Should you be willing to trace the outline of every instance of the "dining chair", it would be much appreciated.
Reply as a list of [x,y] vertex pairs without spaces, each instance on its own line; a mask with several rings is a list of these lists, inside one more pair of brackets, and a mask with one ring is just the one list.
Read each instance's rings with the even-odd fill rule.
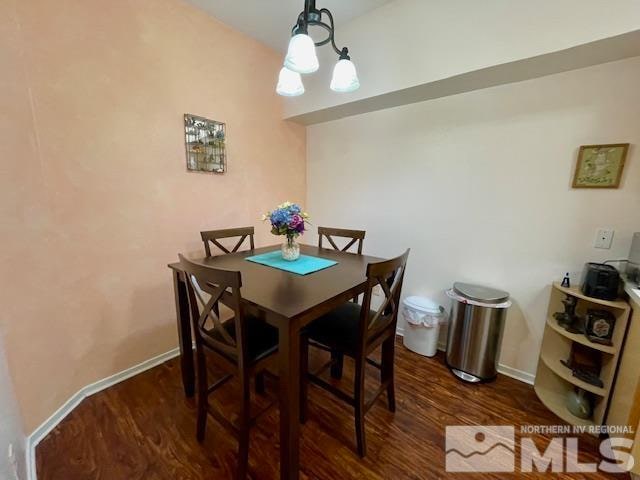
[[[249,239],[249,245],[251,250],[255,249],[254,242],[254,227],[238,227],[240,228],[223,229],[200,232],[205,249],[206,257],[212,257],[211,243],[224,254],[236,253],[246,240]],[[240,237],[236,244],[231,250],[218,241],[224,239]],[[200,294],[207,300],[207,294],[201,289]],[[214,308],[217,315],[219,316],[218,305],[216,304]],[[196,280],[196,288],[199,288]],[[264,381],[260,380],[261,384]]]
[[[318,236],[319,240],[318,247],[323,249],[323,237],[327,240],[333,249],[339,251],[346,252],[357,243],[357,254],[362,254],[363,247],[363,243],[366,233],[364,230],[359,230],[323,227],[318,227]],[[331,373],[332,378],[339,380],[342,376],[344,357],[339,351],[331,351],[332,360]],[[347,239],[346,245],[341,248],[337,244],[333,237]],[[352,299],[353,303],[358,303],[359,299],[359,295]]]
[[[323,238],[325,238],[334,250],[346,252],[357,242],[357,253],[362,255],[363,241],[365,237],[366,231],[324,227],[318,227],[319,242],[318,247],[323,249]],[[346,245],[341,248],[336,243],[333,237],[344,238],[350,240]]]
[[[243,227],[239,228],[225,229],[206,231],[201,231],[201,237],[205,247],[206,256],[208,257],[212,256],[211,245],[212,244],[221,250],[224,254],[234,253],[238,251],[247,238],[249,241],[251,251],[255,248],[254,241],[254,227]],[[235,237],[240,237],[238,241],[231,250],[230,250],[218,241],[222,239],[232,238]]]
[[[301,422],[306,421],[308,384],[309,380],[354,407],[357,445],[358,454],[363,458],[366,454],[365,429],[365,415],[382,393],[387,392],[389,410],[395,413],[394,363],[396,328],[402,286],[409,250],[402,255],[387,261],[368,264],[367,269],[367,284],[362,305],[347,302],[310,324],[303,332],[301,338],[301,375],[300,404]],[[354,396],[352,396],[318,376],[330,366],[332,361],[313,373],[308,372],[308,353],[310,345],[319,347],[325,350],[337,350],[355,360]],[[380,370],[380,386],[371,398],[365,399],[365,369],[368,363]],[[372,309],[372,298],[374,289],[379,285],[384,297],[379,307]],[[381,346],[381,360],[379,364],[368,356]]]
[[[254,417],[251,414],[251,399],[250,378],[256,374],[256,393],[264,393],[263,379],[257,375],[266,371],[269,366],[275,367],[274,362],[278,348],[278,331],[259,318],[249,315],[243,310],[241,292],[242,281],[240,272],[215,269],[194,263],[179,254],[181,268],[185,273],[188,298],[196,346],[197,414],[197,438],[201,443],[205,437],[207,418],[209,413],[238,438],[239,445],[237,478],[242,480],[246,478],[248,468],[249,438],[250,427],[263,410]],[[238,376],[241,387],[241,395],[239,421],[234,423],[209,405],[209,397],[212,393],[231,379],[234,375]],[[227,373],[221,378],[210,384],[207,368],[207,355],[211,356],[216,365]],[[223,321],[218,313],[217,305],[223,298],[233,312],[233,317]],[[208,295],[208,300],[204,300],[198,289],[202,288]]]

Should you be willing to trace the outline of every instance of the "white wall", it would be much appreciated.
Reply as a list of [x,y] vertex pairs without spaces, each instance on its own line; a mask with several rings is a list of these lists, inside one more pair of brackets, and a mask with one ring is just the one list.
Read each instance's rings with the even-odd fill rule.
[[[14,398],[13,387],[6,362],[3,339],[0,334],[0,480],[17,480],[26,478],[25,451],[25,439],[19,413],[18,407]],[[9,445],[13,445],[14,457],[15,461],[10,461],[9,454]]]
[[637,30],[640,26],[640,2],[636,0],[482,0],[396,0],[351,21],[337,29],[336,40],[340,47],[348,46],[359,71],[362,88],[353,94],[340,94],[330,91],[329,86],[332,70],[337,57],[329,47],[319,48],[321,71],[304,77],[306,95],[288,100],[285,117],[289,118],[341,104],[435,81],[475,70],[552,52]]
[[[308,208],[315,224],[367,229],[366,253],[388,256],[400,254],[407,246],[412,248],[404,293],[431,296],[448,305],[443,291],[455,281],[477,282],[509,290],[515,303],[508,315],[501,364],[533,374],[545,321],[550,281],[560,279],[565,272],[579,272],[586,261],[627,257],[632,232],[640,230],[640,166],[636,144],[640,143],[640,57],[519,83],[511,84],[308,127]],[[626,142],[633,144],[620,190],[576,190],[569,188],[579,145]],[[612,250],[596,250],[592,246],[597,227],[613,227],[616,231]]]

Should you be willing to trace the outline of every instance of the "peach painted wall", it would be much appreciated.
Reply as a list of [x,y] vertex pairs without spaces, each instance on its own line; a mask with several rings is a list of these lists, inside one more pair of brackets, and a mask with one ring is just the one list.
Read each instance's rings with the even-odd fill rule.
[[[172,286],[166,264],[176,259],[178,252],[200,251],[199,230],[256,224],[258,244],[270,240],[267,227],[260,225],[260,213],[287,199],[305,201],[305,128],[282,121],[282,104],[273,91],[282,56],[178,0],[59,0],[4,0],[0,5],[0,229],[1,247],[0,328],[5,336],[8,361],[27,433],[31,431],[80,388],[177,346]],[[227,122],[229,169],[225,176],[186,173],[182,124],[185,111]]]

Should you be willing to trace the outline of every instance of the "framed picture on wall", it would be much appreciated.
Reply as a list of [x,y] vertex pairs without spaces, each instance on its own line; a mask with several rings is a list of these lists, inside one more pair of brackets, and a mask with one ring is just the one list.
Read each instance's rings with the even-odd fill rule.
[[195,172],[224,173],[226,169],[227,160],[226,155],[226,127],[225,123],[216,121],[190,114],[185,114],[184,117],[187,170]]
[[622,175],[629,146],[629,144],[609,144],[605,145],[593,145],[581,146],[580,148],[573,181],[573,188],[618,188]]

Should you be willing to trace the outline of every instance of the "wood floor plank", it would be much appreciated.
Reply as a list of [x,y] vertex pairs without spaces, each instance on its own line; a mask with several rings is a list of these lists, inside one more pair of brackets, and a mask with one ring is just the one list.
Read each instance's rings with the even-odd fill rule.
[[[485,479],[515,478],[513,474],[446,474],[445,469],[445,425],[516,425],[516,431],[523,425],[555,425],[563,423],[539,402],[531,386],[503,376],[487,385],[463,384],[451,375],[440,356],[428,360],[407,350],[398,342],[396,362],[397,413],[389,413],[383,396],[367,414],[368,456],[363,460],[356,455],[353,411],[320,389],[310,385],[309,418],[301,430],[301,478],[315,480],[420,480],[444,478]],[[184,396],[178,359],[174,359],[85,400],[39,444],[36,454],[39,480],[217,480],[233,478],[236,466],[237,442],[210,417],[205,442],[199,445],[195,437],[195,403]],[[253,480],[270,480],[278,478],[279,441],[278,437],[279,411],[274,407],[260,417],[251,432],[250,475]],[[211,398],[232,419],[239,391],[236,381],[232,381]],[[581,436],[579,460],[586,462],[598,462],[598,440],[589,436]],[[267,378],[267,396],[255,398],[256,411],[274,400],[277,390],[275,381]],[[629,478],[625,475],[573,473],[556,475],[560,479]],[[372,368],[367,374],[367,388],[370,395],[377,389],[378,372]],[[342,387],[347,389],[353,376],[353,364],[346,359]],[[312,369],[326,361],[326,354],[314,351],[311,361]],[[532,435],[540,449],[550,440],[542,435]],[[542,478],[545,474],[517,474],[517,478]]]

